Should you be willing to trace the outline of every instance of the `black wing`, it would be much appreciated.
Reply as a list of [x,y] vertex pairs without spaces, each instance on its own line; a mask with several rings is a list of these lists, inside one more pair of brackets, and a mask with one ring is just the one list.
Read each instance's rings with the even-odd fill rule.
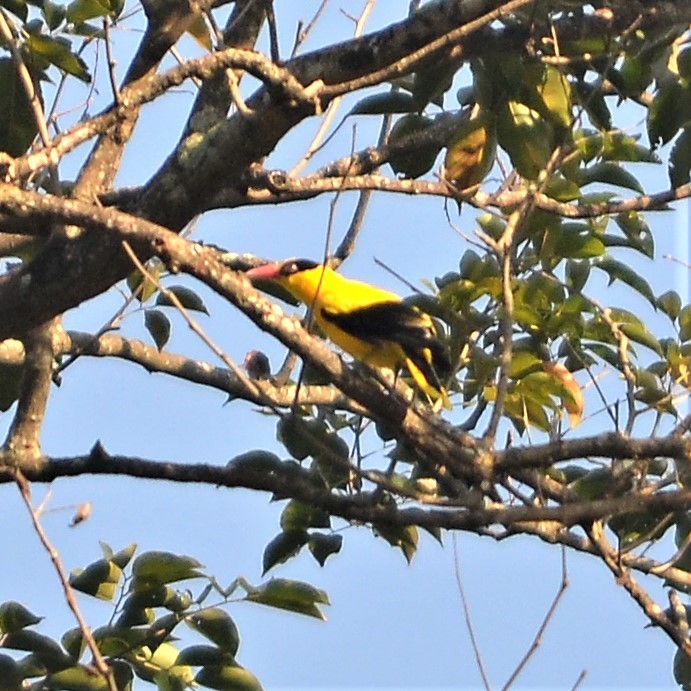
[[[398,343],[406,355],[421,371],[430,383],[439,389],[439,378],[451,372],[451,366],[446,348],[437,337],[433,327],[422,319],[421,313],[417,308],[406,303],[393,301],[378,303],[342,314],[322,309],[321,316],[342,330],[366,342],[375,343],[387,340]],[[431,355],[431,364],[424,352],[426,348]]]

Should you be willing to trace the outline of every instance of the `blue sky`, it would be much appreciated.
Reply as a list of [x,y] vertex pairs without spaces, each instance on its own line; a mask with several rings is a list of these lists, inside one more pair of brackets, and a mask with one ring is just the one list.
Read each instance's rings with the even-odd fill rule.
[[[424,533],[412,564],[365,528],[344,528],[344,549],[322,569],[306,554],[274,569],[270,575],[305,580],[327,590],[332,601],[324,623],[242,602],[228,610],[238,623],[242,640],[238,658],[268,689],[343,688],[476,689],[481,683],[465,623],[456,577],[451,535],[445,535],[443,548]],[[257,584],[261,579],[261,549],[278,531],[279,505],[260,493],[114,478],[59,479],[52,485],[44,525],[69,570],[99,558],[99,539],[119,548],[136,541],[140,550],[160,549],[193,555],[223,584],[240,575]],[[62,387],[53,390],[43,436],[44,451],[53,456],[83,454],[99,439],[108,451],[170,461],[223,463],[249,448],[266,448],[286,456],[275,440],[275,421],[240,401],[225,405],[225,395],[160,375],[150,375],[125,362],[82,359],[65,372]],[[520,679],[516,688],[571,688],[583,669],[588,673],[582,688],[671,687],[672,646],[661,632],[645,628],[646,620],[601,564],[586,556],[567,554],[570,585],[536,655]],[[463,534],[456,536],[458,561],[485,667],[494,686],[500,688],[530,644],[560,584],[561,550],[527,537],[499,542]],[[453,269],[469,244],[448,226],[440,200],[376,196],[353,255],[343,271],[402,293],[406,289],[373,262],[378,257],[415,284]],[[318,258],[323,254],[330,200],[324,197],[302,204],[211,213],[198,222],[195,237],[236,251],[274,258],[302,256]],[[72,624],[47,556],[40,546],[14,486],[0,487],[1,601],[16,599],[47,619],[38,630],[56,637]],[[119,185],[144,183],[176,140],[193,93],[189,86],[146,109],[124,162]],[[199,288],[212,313],[198,321],[237,363],[254,347],[268,352],[275,367],[283,351],[238,312]],[[687,259],[688,215],[683,211],[650,216],[661,256],[666,253]],[[66,315],[65,327],[94,332],[121,305],[121,294],[113,291]],[[642,264],[656,293],[675,287],[688,303],[688,272],[681,266],[660,258],[655,267]],[[266,164],[288,169],[319,123],[315,120],[302,125]],[[176,315],[172,315],[174,334],[168,349],[205,360],[213,357]],[[355,14],[363,3],[341,1],[314,37],[347,37],[352,25],[335,10],[340,6]],[[318,3],[313,0],[277,9],[286,36],[292,37],[296,17],[308,18]],[[369,29],[401,17],[408,3],[380,3]],[[356,196],[341,198],[334,223],[335,242],[346,229]],[[321,160],[349,152],[353,129],[347,124]],[[93,501],[93,516],[76,528],[68,527],[73,505]],[[98,626],[110,616],[108,606],[82,598],[90,622]],[[141,312],[125,319],[121,334],[146,339]],[[355,135],[357,149],[369,143],[376,124],[360,118]],[[646,174],[645,181],[652,191],[666,187],[666,175],[661,168]],[[626,291],[603,288],[598,300],[628,300]],[[457,223],[467,234],[473,231],[473,213],[466,207]],[[121,73],[134,35],[121,34]],[[605,416],[585,422],[583,433],[601,429]],[[34,487],[36,504],[44,497],[47,487]],[[667,598],[656,583],[653,592],[663,606]],[[626,123],[635,125],[641,111],[632,111]],[[108,90],[103,82],[98,102],[106,102]],[[3,432],[13,411],[0,417]]]

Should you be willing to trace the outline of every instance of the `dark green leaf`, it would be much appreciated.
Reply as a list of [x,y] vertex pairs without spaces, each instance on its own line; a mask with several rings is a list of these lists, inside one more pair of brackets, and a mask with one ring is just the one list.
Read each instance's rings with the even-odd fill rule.
[[104,677],[99,674],[94,672],[92,668],[81,665],[73,666],[50,675],[46,679],[44,685],[46,689],[65,691],[108,691],[109,687],[108,681]]
[[340,552],[342,545],[343,539],[342,535],[334,533],[326,534],[315,532],[310,532],[308,546],[310,552],[319,564],[323,567],[327,558],[333,554]]
[[616,163],[609,161],[604,161],[578,170],[577,177],[581,187],[596,182],[608,184],[633,190],[639,193],[643,194],[644,190],[637,178]]
[[14,14],[16,16],[23,22],[25,22],[27,18],[28,12],[27,4],[25,0],[0,0],[0,7],[3,7]]
[[[416,147],[408,146],[403,149],[393,149],[390,154],[388,162],[394,172],[407,178],[417,178],[429,171],[434,164],[441,148],[438,144],[434,143]],[[389,135],[388,143],[392,147],[408,138],[413,138],[426,130],[432,123],[431,119],[412,113],[400,118],[394,125]]]
[[691,92],[685,89],[677,82],[667,82],[660,87],[648,109],[647,120],[647,127],[650,144],[652,148],[665,144],[673,138],[684,122],[691,118]]
[[669,176],[671,187],[678,187],[690,181],[691,163],[691,127],[685,127],[675,142],[670,154],[669,163]]
[[47,636],[26,629],[22,629],[8,634],[3,638],[3,646],[10,649],[28,651],[34,653],[41,662],[50,671],[56,671],[71,666],[73,663],[71,659],[57,642]]
[[222,650],[234,656],[237,652],[240,640],[238,630],[232,618],[223,610],[219,608],[206,608],[186,619],[189,625],[218,646]]
[[373,114],[380,115],[385,114],[414,112],[418,110],[415,100],[411,94],[398,91],[391,91],[385,93],[375,94],[367,97],[358,102],[350,111],[350,115],[365,114]]
[[[15,157],[23,155],[31,144],[37,133],[36,121],[25,90],[12,59],[8,58],[0,58],[0,65],[0,111],[0,149]],[[40,98],[40,89],[38,83],[34,81],[34,86]]]
[[284,465],[280,458],[275,454],[271,452],[257,449],[246,452],[233,458],[228,462],[227,467],[233,468],[239,470],[245,470],[269,473],[282,470]]
[[620,280],[631,287],[644,297],[655,307],[657,307],[657,302],[654,294],[648,282],[641,276],[640,272],[636,271],[627,264],[618,261],[610,257],[606,256],[598,259],[594,262],[594,266],[606,272],[610,278],[609,282],[610,286],[615,280]]
[[4,654],[0,654],[0,691],[22,691],[22,682],[24,678],[21,668],[13,658]]
[[232,665],[228,665],[209,666],[203,667],[194,678],[198,685],[221,691],[262,691],[262,687],[259,681],[252,673],[236,664]]
[[679,324],[679,332],[680,340],[683,342],[687,341],[691,339],[691,305],[687,305],[681,309],[678,316]]
[[147,309],[145,312],[145,319],[144,321],[145,327],[151,335],[158,349],[162,350],[169,341],[171,333],[171,323],[167,316],[159,310],[155,309]]
[[176,306],[169,294],[174,295],[180,303],[182,307],[189,310],[201,312],[209,315],[209,313],[202,299],[196,292],[189,288],[181,285],[177,285],[168,288],[164,291],[160,292],[156,300],[156,305],[161,306]]
[[270,541],[266,546],[263,555],[263,575],[276,565],[285,562],[297,554],[300,550],[308,541],[308,535],[306,531],[302,530],[290,530],[281,532]]

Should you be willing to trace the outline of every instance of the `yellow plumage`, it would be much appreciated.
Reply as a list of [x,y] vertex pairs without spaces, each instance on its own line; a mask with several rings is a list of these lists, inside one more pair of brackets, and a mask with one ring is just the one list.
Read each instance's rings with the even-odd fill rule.
[[248,272],[248,276],[252,281],[263,280],[274,281],[285,288],[296,298],[311,308],[316,322],[330,340],[357,359],[368,365],[398,371],[403,365],[407,368],[419,388],[434,400],[440,398],[447,409],[451,407],[447,394],[439,379],[440,371],[448,372],[450,367],[444,347],[436,336],[432,319],[426,314],[402,301],[398,295],[363,282],[345,278],[327,266],[303,259],[293,259],[279,263],[263,265]]

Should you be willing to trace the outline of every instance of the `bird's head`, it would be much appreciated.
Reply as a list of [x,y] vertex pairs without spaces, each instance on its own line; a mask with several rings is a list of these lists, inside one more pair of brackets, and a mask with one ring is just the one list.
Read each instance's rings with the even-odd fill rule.
[[252,283],[264,281],[274,281],[287,285],[291,277],[296,275],[319,267],[321,265],[311,260],[292,258],[278,262],[270,262],[251,269],[244,274]]
[[261,289],[268,283],[274,283],[281,286],[299,300],[308,304],[313,300],[325,270],[323,265],[308,259],[299,259],[293,258],[278,262],[268,263],[249,270],[244,274],[255,286]]

